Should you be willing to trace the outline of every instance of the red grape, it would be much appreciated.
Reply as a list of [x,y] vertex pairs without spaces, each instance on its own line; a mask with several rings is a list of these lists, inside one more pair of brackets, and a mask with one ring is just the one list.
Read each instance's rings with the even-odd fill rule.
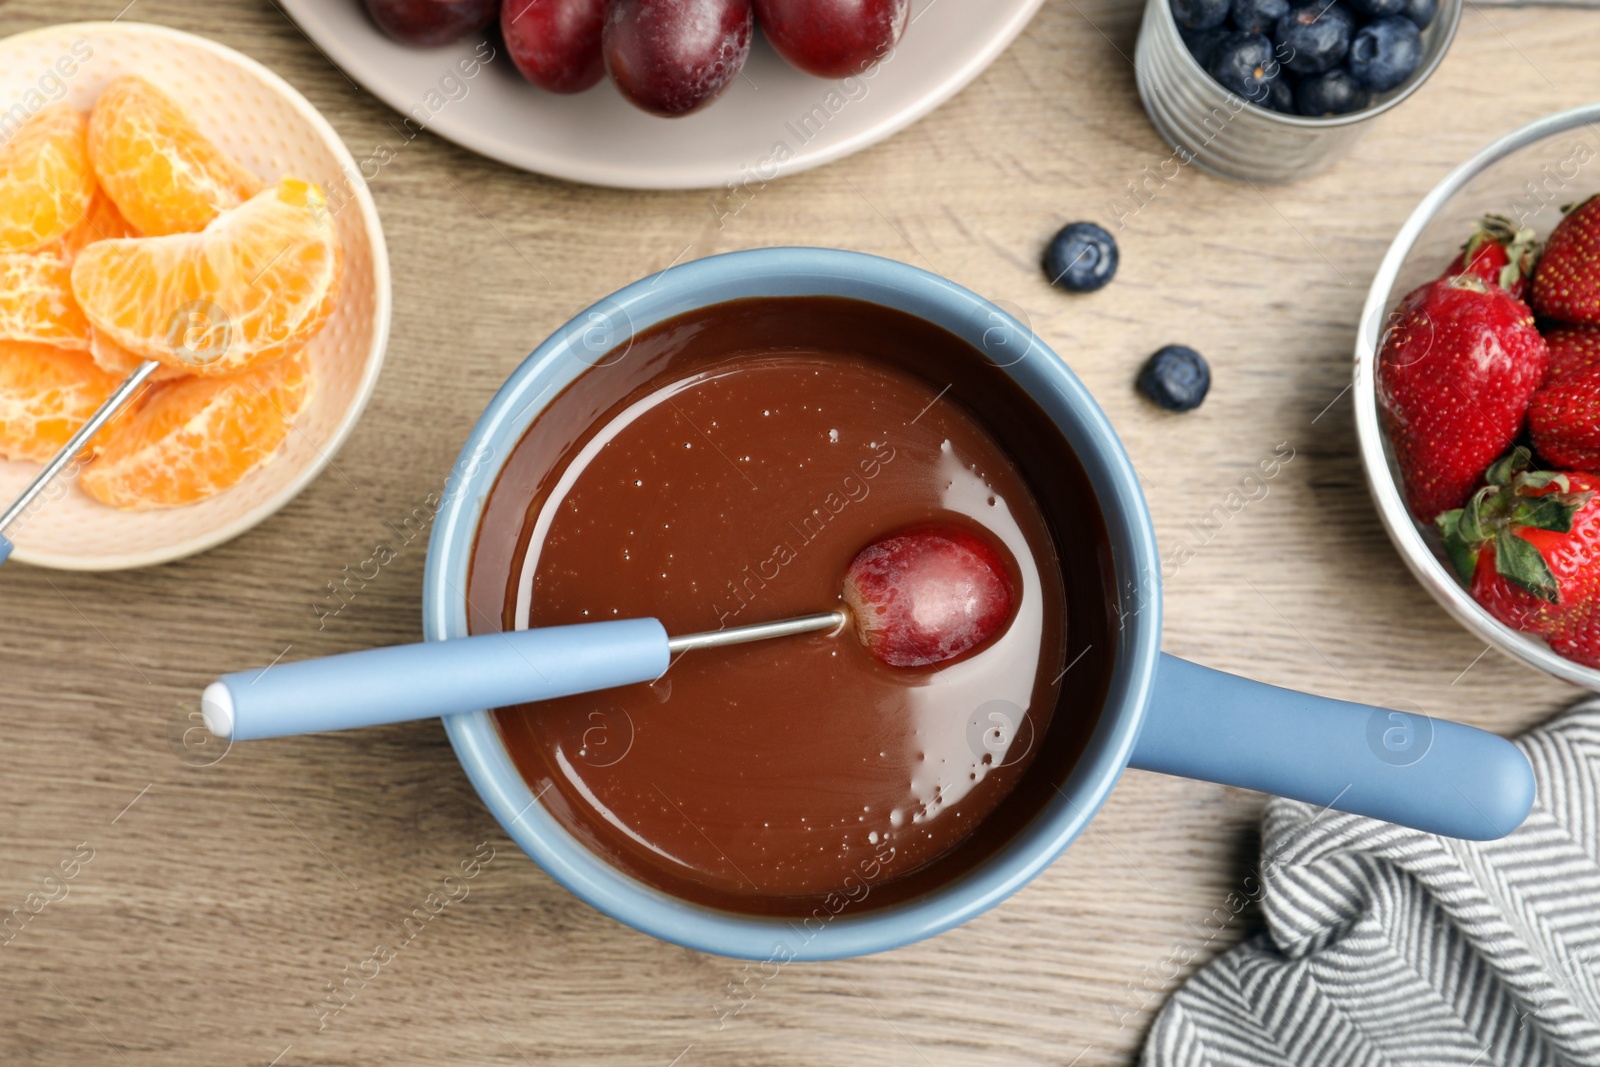
[[951,660],[980,645],[1000,630],[1011,617],[1014,597],[1008,571],[999,551],[973,532],[953,525],[929,525],[917,527],[872,543],[861,551],[847,569],[844,597],[854,616],[859,638],[873,656],[894,667],[921,667]]
[[437,46],[451,43],[470,33],[482,30],[492,23],[499,9],[499,0],[365,0],[367,10],[374,21],[386,34],[402,43],[418,46]]
[[517,69],[532,83],[546,90],[559,93],[576,93],[589,88],[600,80],[604,72],[601,42],[607,4],[605,0],[506,0],[501,12],[501,26],[510,56]]
[[907,24],[909,0],[754,0],[758,21],[771,44],[792,66],[822,78],[839,78],[864,72],[886,55],[899,40]]
[[602,41],[607,70],[626,98],[644,110],[663,116],[675,116],[690,113],[715,99],[741,71],[749,54],[754,17],[750,0],[611,0]]

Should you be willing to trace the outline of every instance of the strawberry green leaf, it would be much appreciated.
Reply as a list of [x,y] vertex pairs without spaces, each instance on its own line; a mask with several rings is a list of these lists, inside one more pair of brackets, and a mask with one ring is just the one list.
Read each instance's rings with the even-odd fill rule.
[[1467,241],[1461,247],[1464,262],[1470,263],[1485,245],[1492,243],[1508,247],[1514,239],[1516,233],[1515,224],[1503,216],[1490,214],[1484,216],[1475,226]]
[[1514,475],[1527,469],[1531,461],[1531,451],[1524,446],[1518,446],[1490,466],[1484,476],[1488,484],[1498,486],[1509,486]]
[[1530,489],[1541,489],[1553,484],[1557,485],[1563,492],[1570,491],[1570,481],[1565,473],[1548,471],[1531,471],[1523,473],[1518,480],[1519,487]]
[[[1542,253],[1542,245],[1532,227],[1524,227],[1517,230],[1507,247],[1508,265],[1502,272],[1502,287],[1509,290],[1522,276],[1531,278]],[[1505,274],[1515,268],[1508,282]]]
[[1470,584],[1476,570],[1479,553],[1476,542],[1470,542],[1461,536],[1459,526],[1463,513],[1463,508],[1440,514],[1435,521],[1442,537],[1444,548],[1461,581],[1465,584]]
[[[1555,493],[1532,497],[1519,497],[1509,516],[1509,521],[1515,525],[1556,532],[1566,533],[1571,531],[1576,514],[1587,499],[1586,494],[1566,494]],[[1585,497],[1583,501],[1573,502],[1573,496]]]
[[1456,525],[1457,534],[1463,542],[1475,549],[1492,537],[1492,528],[1496,525],[1492,513],[1502,494],[1493,486],[1486,486],[1475,493],[1464,508],[1459,510]]
[[1559,603],[1559,584],[1538,549],[1530,542],[1503,529],[1495,536],[1496,570],[1499,575],[1534,596],[1552,603]]

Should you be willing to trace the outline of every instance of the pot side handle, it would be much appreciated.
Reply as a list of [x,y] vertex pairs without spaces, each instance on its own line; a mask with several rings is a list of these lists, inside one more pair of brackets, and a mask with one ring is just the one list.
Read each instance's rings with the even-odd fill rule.
[[1493,733],[1420,714],[1329,699],[1252,681],[1162,654],[1156,672],[1154,693],[1129,766],[1267,792],[1440,835],[1471,840],[1502,838],[1523,823],[1534,801],[1535,785],[1531,766],[1519,748]]

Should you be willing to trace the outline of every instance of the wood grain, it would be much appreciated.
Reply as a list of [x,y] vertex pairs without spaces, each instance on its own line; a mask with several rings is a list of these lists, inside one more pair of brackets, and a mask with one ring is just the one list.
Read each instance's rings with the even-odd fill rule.
[[[1434,79],[1325,176],[1286,187],[1235,185],[1188,168],[1126,222],[1117,284],[1083,300],[1049,290],[1035,265],[1043,240],[1068,219],[1112,219],[1126,186],[1169,155],[1138,107],[1130,62],[1139,9],[1127,0],[1052,0],[1016,45],[959,97],[898,137],[838,164],[772,185],[718,227],[718,193],[625,193],[567,185],[487,162],[427,134],[413,142],[372,182],[394,260],[397,312],[388,366],[366,417],[329,472],[283,512],[239,540],[192,560],[144,571],[87,577],[12,566],[1,573],[0,913],[20,905],[84,843],[94,856],[0,953],[0,1057],[7,1062],[370,1064],[520,1063],[736,1065],[1129,1063],[1162,996],[1190,969],[1254,929],[1255,915],[1214,919],[1251,869],[1262,797],[1243,791],[1130,772],[1087,835],[1034,884],[993,913],[932,941],[862,961],[789,965],[722,1027],[716,1010],[743,965],[672,947],[626,929],[577,902],[516,851],[472,793],[437,723],[243,746],[209,768],[180,760],[169,736],[216,671],[417,638],[423,543],[409,546],[321,630],[314,609],[345,565],[355,566],[444,479],[462,439],[504,376],[548,333],[590,300],[677,259],[783,243],[829,244],[907,260],[1022,308],[1106,406],[1141,471],[1163,545],[1176,545],[1261,459],[1286,442],[1296,456],[1260,498],[1204,539],[1167,587],[1166,647],[1218,667],[1360,701],[1408,700],[1437,713],[1509,733],[1543,719],[1575,693],[1490,652],[1452,622],[1409,577],[1379,528],[1359,473],[1347,385],[1356,318],[1370,278],[1395,228],[1444,171],[1494,136],[1541,114],[1596,97],[1592,12],[1469,7],[1454,51]],[[392,113],[337,72],[269,0],[212,3],[141,0],[127,16],[204,33],[268,64],[320,106],[358,157],[393,135]],[[446,909],[320,1030],[316,1003],[483,841],[497,851],[464,900]],[[1174,418],[1139,400],[1130,385],[1140,359],[1173,340],[1208,354],[1216,384],[1203,410]],[[118,14],[127,0],[11,0],[0,5],[0,33]]]

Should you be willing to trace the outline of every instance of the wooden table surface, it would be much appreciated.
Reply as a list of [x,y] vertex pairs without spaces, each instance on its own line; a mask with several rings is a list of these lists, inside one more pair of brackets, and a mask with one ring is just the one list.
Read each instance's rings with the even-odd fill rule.
[[[1114,219],[1126,187],[1170,155],[1140,110],[1130,61],[1140,10],[1131,0],[1051,0],[1017,43],[965,92],[910,129],[845,161],[774,184],[719,229],[715,194],[626,192],[574,186],[509,169],[426,134],[372,182],[394,265],[396,315],[387,366],[367,414],[330,473],[255,531],[193,560],[141,571],[83,576],[12,566],[0,573],[0,913],[38,893],[56,897],[0,948],[0,1059],[7,1063],[241,1064],[540,1063],[614,1065],[1127,1064],[1162,998],[1191,969],[1253,930],[1258,917],[1213,918],[1251,869],[1261,795],[1131,771],[1086,835],[1028,889],[980,919],[928,942],[860,961],[788,965],[725,1025],[717,1012],[745,965],[663,944],[609,920],[568,894],[518,852],[474,795],[437,722],[240,746],[212,766],[195,766],[172,741],[203,684],[220,670],[417,639],[423,546],[409,547],[322,630],[312,607],[445,477],[478,412],[527,352],[582,305],[672,261],[767,244],[829,244],[907,260],[1020,307],[1104,404],[1142,473],[1162,544],[1188,539],[1196,553],[1167,584],[1166,648],[1218,667],[1351,700],[1412,702],[1431,712],[1509,733],[1544,719],[1576,692],[1483,649],[1412,581],[1381,531],[1359,471],[1347,380],[1356,319],[1370,279],[1395,229],[1445,170],[1492,138],[1536,116],[1600,97],[1593,12],[1469,5],[1455,46],[1438,74],[1325,175],[1291,186],[1253,188],[1185,169],[1125,224],[1118,281],[1088,299],[1051,291],[1035,265],[1044,238],[1069,219]],[[334,69],[269,0],[142,0],[127,16],[203,33],[267,63],[319,106],[358,156],[390,135],[392,113]],[[463,900],[449,907],[323,1027],[316,1005],[485,841],[494,855]],[[1196,414],[1170,417],[1138,398],[1130,381],[1145,354],[1175,340],[1199,347],[1215,368],[1211,397]],[[114,18],[127,0],[0,1],[0,35],[66,20]],[[1205,538],[1192,530],[1256,463],[1286,443],[1295,456],[1261,497]]]

